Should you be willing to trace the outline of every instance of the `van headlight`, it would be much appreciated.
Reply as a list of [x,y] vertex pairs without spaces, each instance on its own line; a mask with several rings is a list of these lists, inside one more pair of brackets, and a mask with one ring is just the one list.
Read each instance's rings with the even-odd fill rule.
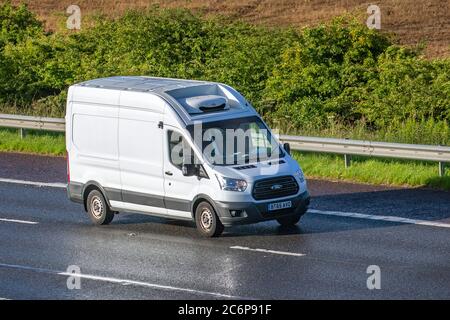
[[245,191],[247,187],[247,183],[245,180],[239,179],[229,178],[216,175],[217,179],[222,190],[231,191],[237,191],[241,192]]
[[294,176],[298,178],[301,183],[303,183],[305,180],[304,174],[302,170],[300,169],[298,169],[294,174]]

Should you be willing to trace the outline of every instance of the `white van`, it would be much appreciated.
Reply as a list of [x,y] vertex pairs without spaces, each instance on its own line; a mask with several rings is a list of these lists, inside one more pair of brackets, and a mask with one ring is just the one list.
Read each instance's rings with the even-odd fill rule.
[[92,221],[99,225],[108,224],[118,212],[140,213],[169,218],[195,221],[200,234],[208,237],[220,235],[225,226],[229,226],[275,219],[283,226],[294,225],[307,210],[310,198],[303,173],[297,162],[291,158],[288,144],[281,146],[252,106],[236,90],[224,84],[199,81],[144,77],[113,77],[93,80],[70,86],[68,93],[66,120],[66,135],[68,179],[68,195],[71,200],[83,204]]

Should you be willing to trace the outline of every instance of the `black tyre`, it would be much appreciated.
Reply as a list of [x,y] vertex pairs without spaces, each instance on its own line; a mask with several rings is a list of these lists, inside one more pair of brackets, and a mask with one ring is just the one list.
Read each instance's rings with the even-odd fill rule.
[[207,202],[201,202],[196,209],[195,216],[195,220],[198,232],[205,237],[217,237],[223,232],[224,228],[223,224],[220,221],[215,211],[211,205]]
[[301,215],[294,215],[292,216],[291,216],[279,218],[277,220],[280,225],[284,227],[290,227],[296,225],[299,221],[301,217]]
[[307,209],[306,207],[301,210],[301,211],[294,215],[285,217],[278,218],[277,220],[280,225],[284,227],[288,227],[296,225],[299,221],[302,216],[306,213]]
[[93,223],[97,225],[106,225],[112,222],[114,216],[114,212],[110,210],[109,206],[101,192],[97,190],[93,190],[88,194],[87,201],[87,211],[90,218]]

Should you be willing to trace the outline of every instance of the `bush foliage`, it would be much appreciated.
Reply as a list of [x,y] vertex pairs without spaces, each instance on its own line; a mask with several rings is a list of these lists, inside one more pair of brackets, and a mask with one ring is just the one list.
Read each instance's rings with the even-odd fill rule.
[[402,139],[412,142],[414,133],[408,131],[434,132],[434,143],[449,144],[450,98],[450,59],[426,60],[420,56],[420,52],[395,45],[390,37],[375,30],[370,30],[351,17],[340,17],[327,24],[300,30],[259,27],[237,22],[229,22],[218,18],[206,19],[185,10],[167,10],[152,8],[145,12],[131,11],[116,20],[99,17],[93,26],[78,32],[60,31],[52,34],[46,33],[40,21],[23,5],[15,7],[6,1],[0,8],[0,104],[5,111],[12,107],[19,113],[32,113],[50,116],[62,116],[64,112],[64,99],[69,85],[89,79],[117,75],[146,75],[166,77],[201,79],[224,82],[235,87],[245,95],[270,124],[281,127],[288,125],[292,131],[301,131],[307,128],[318,131],[340,124],[345,127],[365,127],[368,131],[383,132],[386,137],[397,127],[407,128]]

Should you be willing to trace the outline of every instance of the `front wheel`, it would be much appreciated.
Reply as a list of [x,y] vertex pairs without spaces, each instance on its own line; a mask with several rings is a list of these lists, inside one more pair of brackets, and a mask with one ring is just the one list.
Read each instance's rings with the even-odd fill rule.
[[283,227],[290,227],[296,225],[299,221],[301,217],[301,215],[294,215],[292,216],[285,217],[279,218],[277,219],[278,223]]
[[201,202],[197,207],[195,214],[195,218],[197,229],[200,234],[205,237],[217,237],[223,232],[224,228],[223,224],[220,221],[215,211],[211,205],[207,202]]
[[278,218],[277,220],[280,225],[284,227],[290,227],[296,225],[299,221],[302,216],[306,213],[307,209],[307,207],[302,207],[302,208],[299,213],[299,211],[297,211],[297,214],[290,216]]
[[112,222],[114,216],[114,212],[110,210],[110,209],[104,197],[100,191],[96,190],[92,190],[89,194],[87,198],[87,208],[88,214],[92,222],[97,225],[106,225]]

